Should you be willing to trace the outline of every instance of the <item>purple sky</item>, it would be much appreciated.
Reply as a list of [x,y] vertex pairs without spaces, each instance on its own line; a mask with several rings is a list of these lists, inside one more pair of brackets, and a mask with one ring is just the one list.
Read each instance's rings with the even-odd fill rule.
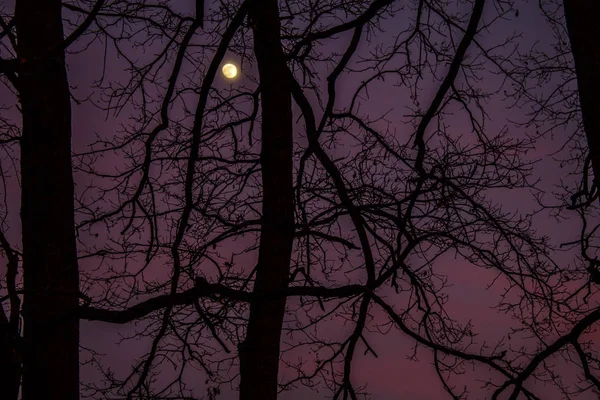
[[[407,360],[414,342],[393,328],[387,335],[371,333],[367,337],[379,357],[375,358],[358,350],[354,370],[355,382],[367,384],[374,399],[383,400],[401,399],[412,400],[447,398],[433,369],[431,352],[421,349],[418,354],[419,362]],[[451,299],[447,308],[459,322],[471,321],[479,335],[475,343],[493,342],[504,336],[514,322],[507,316],[489,308],[497,301],[502,288],[496,286],[485,290],[495,275],[488,271],[472,267],[448,254],[435,262],[435,269],[447,272],[453,285],[448,291]],[[104,362],[118,373],[127,373],[136,356],[148,348],[148,340],[128,341],[115,347],[118,336],[132,334],[133,324],[122,326],[99,323],[82,322],[82,344],[105,354]],[[107,115],[87,102],[73,105],[73,147],[75,152],[84,151],[97,135],[107,138],[120,129],[121,124],[128,124],[135,111],[127,107],[119,116]],[[406,88],[392,86],[392,80],[373,84],[368,101],[363,102],[362,112],[376,117],[391,109],[387,117],[391,127],[396,128],[401,141],[407,140],[413,128],[405,123],[404,108],[409,102]],[[548,42],[552,40],[551,33],[538,11],[536,1],[518,6],[520,17],[498,23],[494,31],[481,36],[481,44],[490,45],[514,31],[522,33],[521,46],[525,50],[535,42]],[[102,71],[102,45],[96,42],[86,51],[68,57],[69,76],[75,98],[83,99],[89,97],[91,102],[100,100],[100,91],[90,87],[90,83],[97,79]],[[540,188],[551,191],[566,173],[549,154],[561,146],[564,132],[557,131],[554,137],[542,138],[530,156],[541,161],[534,167],[535,175],[541,178]],[[543,212],[534,217],[536,229],[551,237],[552,243],[557,244],[574,239],[578,232],[580,221],[574,218],[558,223]],[[507,121],[525,118],[517,109],[507,109],[505,103],[495,100],[486,106],[492,119],[487,128],[489,132],[498,132],[507,124],[513,137],[523,137],[526,128],[515,127]],[[493,200],[509,210],[528,212],[538,207],[531,193],[526,190],[518,192],[497,191]],[[20,234],[18,224],[18,190],[14,185],[9,191],[9,236],[16,243]],[[337,108],[342,108],[358,83],[356,76],[339,78],[337,89],[338,97]],[[386,32],[394,31],[397,24],[407,24],[401,12],[383,23],[383,31],[376,39],[384,43],[392,38]],[[352,326],[335,322],[324,327],[319,334],[328,337],[344,336],[351,332]],[[125,63],[116,60],[113,53],[107,61],[108,75],[113,79],[127,79],[122,69]],[[302,389],[280,396],[284,400],[311,398],[324,400],[330,392],[308,393]],[[253,85],[246,78],[252,71],[242,70],[240,78],[230,83],[219,75],[215,86],[226,88],[230,85]],[[348,36],[327,42],[320,49],[325,52],[340,52],[346,47]],[[425,76],[420,95],[423,104],[428,104],[438,84],[430,82]],[[451,127],[451,132],[470,134],[470,129],[463,117],[457,116]],[[99,160],[98,167],[108,171],[123,164],[123,160],[118,157]],[[560,398],[553,389],[536,386],[537,392],[543,399]],[[255,254],[237,259],[242,269],[252,268],[256,259]],[[14,98],[3,88],[0,94],[0,104],[13,105]],[[555,254],[555,260],[560,263],[568,263],[574,258],[572,253]],[[75,178],[79,188],[85,187],[88,178],[79,173]],[[236,398],[236,392],[225,390],[220,398],[227,400]],[[486,76],[486,85],[498,85],[499,77]],[[83,378],[94,379],[95,373],[89,368],[84,367]],[[201,389],[203,380],[200,372],[197,377],[189,376]],[[14,107],[4,113],[12,118],[18,117]],[[238,56],[231,54],[226,57],[226,61],[240,61]],[[92,268],[93,262],[81,262],[82,268]],[[367,53],[372,47],[361,46],[359,52]],[[154,268],[158,276],[165,271],[158,265]],[[476,397],[477,384],[469,386]],[[556,202],[550,193],[546,197],[549,202]],[[233,250],[224,248],[221,253],[226,254]],[[491,16],[491,11],[486,9],[485,18]],[[467,372],[467,382],[474,378]],[[12,2],[5,2],[5,7],[10,8]],[[177,110],[171,110],[172,116],[177,115]],[[590,395],[580,399],[593,399]],[[283,377],[290,372],[283,370]]]

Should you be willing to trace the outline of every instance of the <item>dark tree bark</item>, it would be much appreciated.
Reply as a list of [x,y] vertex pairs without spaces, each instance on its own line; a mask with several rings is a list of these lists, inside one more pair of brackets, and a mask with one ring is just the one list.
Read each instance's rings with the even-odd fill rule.
[[[254,1],[248,14],[254,33],[254,43],[261,85],[262,115],[262,140],[261,157],[263,192],[261,235],[254,293],[261,294],[287,288],[294,231],[293,169],[293,151],[291,97],[290,83],[288,79],[288,71],[280,40],[280,24],[277,0]],[[246,338],[239,348],[241,381],[240,386],[240,400],[274,400],[277,396],[277,383],[280,352],[280,338],[286,302],[284,297],[267,300],[259,296],[251,302],[250,315]]]
[[18,270],[18,255],[10,245],[3,233],[0,233],[0,244],[7,260],[6,277],[6,285],[8,294],[10,301],[10,310],[7,317],[3,309],[0,309],[0,391],[3,395],[3,399],[10,400],[17,400],[19,394],[21,375],[21,357],[19,324],[20,322],[20,308],[21,302],[18,294],[16,290],[16,278]]
[[21,220],[22,224],[24,290],[23,316],[24,320],[23,400],[53,399],[70,400],[79,397],[78,319],[52,321],[56,315],[78,307],[78,270],[74,229],[74,192],[71,162],[71,111],[63,45],[63,32],[60,0],[17,0],[15,13],[18,38],[19,78],[18,86],[22,113],[21,166],[22,186]]
[[4,313],[0,310],[0,390],[3,399],[10,400],[17,400],[19,391],[20,380],[19,367],[19,363],[16,344],[17,336],[11,327],[9,322]]
[[600,186],[600,58],[600,45],[598,41],[600,37],[600,21],[598,17],[600,10],[600,3],[596,0],[564,0],[564,6],[567,28],[576,70],[579,94],[584,128],[588,143],[591,162],[596,186]]

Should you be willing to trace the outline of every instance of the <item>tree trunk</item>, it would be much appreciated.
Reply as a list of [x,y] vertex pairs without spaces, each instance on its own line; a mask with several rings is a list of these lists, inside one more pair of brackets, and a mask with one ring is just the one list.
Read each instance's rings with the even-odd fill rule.
[[575,65],[584,127],[588,143],[595,185],[600,188],[600,45],[598,41],[600,37],[600,2],[596,0],[564,0],[565,17]]
[[21,168],[22,184],[21,214],[22,224],[24,291],[23,317],[24,321],[23,400],[55,399],[74,400],[79,398],[79,365],[78,354],[79,322],[74,319],[57,323],[55,317],[78,306],[78,270],[74,229],[74,189],[71,162],[71,120],[70,97],[62,45],[63,33],[60,0],[17,0],[15,12],[18,41],[19,76],[18,87],[22,112]]
[[0,393],[2,393],[2,399],[9,400],[18,400],[18,396],[20,383],[19,366],[17,351],[16,335],[9,323],[3,310],[0,310]]
[[7,261],[6,268],[5,284],[9,299],[9,310],[8,317],[4,311],[0,308],[0,391],[3,395],[2,399],[11,400],[18,400],[21,376],[21,362],[20,333],[19,329],[20,321],[21,302],[16,289],[16,278],[18,271],[18,266],[19,262],[17,253],[11,248],[10,244],[6,239],[3,233],[0,233],[0,245]]
[[[249,12],[249,17],[254,33],[254,47],[260,77],[262,110],[262,140],[261,159],[263,194],[261,235],[254,293],[260,295],[287,287],[288,283],[294,228],[293,171],[293,151],[291,93],[286,62],[281,46],[279,14],[277,0],[254,1]],[[258,297],[251,303],[249,321],[246,338],[239,348],[241,381],[240,386],[240,400],[273,400],[277,398],[278,371],[280,351],[280,338],[286,302],[286,298],[270,299]]]

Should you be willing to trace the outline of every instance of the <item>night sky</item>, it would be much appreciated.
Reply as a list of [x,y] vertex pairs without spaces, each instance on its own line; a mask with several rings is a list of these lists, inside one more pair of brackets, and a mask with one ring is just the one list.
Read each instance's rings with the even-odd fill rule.
[[[119,113],[99,109],[107,104],[107,86],[123,84],[131,76],[122,57],[117,57],[113,45],[85,36],[67,54],[68,71],[73,97],[73,150],[75,154],[86,152],[98,139],[114,143],[144,122],[139,108],[127,103]],[[361,345],[356,352],[352,375],[356,386],[366,385],[374,400],[417,400],[449,398],[432,367],[432,352],[420,347],[411,361],[415,341],[393,328],[388,333],[366,332],[366,337],[378,357],[374,357]],[[486,197],[507,211],[524,215],[535,211],[533,226],[538,235],[546,235],[554,246],[577,239],[582,224],[575,214],[559,219],[553,217],[552,210],[542,209],[535,197],[541,195],[545,204],[560,204],[556,194],[562,181],[573,187],[579,180],[577,166],[560,161],[569,155],[562,147],[568,137],[577,127],[577,119],[538,139],[526,156],[528,161],[535,161],[530,179],[538,189],[491,190]],[[477,335],[470,350],[477,352],[485,342],[490,346],[502,340],[499,350],[510,350],[505,339],[519,323],[493,307],[504,290],[501,279],[490,287],[497,275],[495,271],[474,267],[451,250],[433,262],[433,269],[448,276],[446,311],[458,322],[472,324]],[[370,125],[375,129],[391,132],[398,143],[410,143],[415,128],[407,109],[414,106],[409,88],[393,76],[373,82],[361,100],[360,113],[373,119],[386,116]],[[149,349],[149,338],[118,341],[123,337],[145,330],[145,321],[121,325],[83,321],[81,325],[81,345],[102,354],[101,361],[121,378],[130,371],[135,359]],[[482,46],[491,47],[513,33],[518,33],[519,52],[526,53],[534,43],[549,48],[555,39],[536,2],[518,0],[510,17],[496,22],[488,32],[480,32],[476,38]],[[506,128],[508,137],[520,139],[535,134],[536,127],[514,123],[527,120],[529,110],[525,107],[509,107],[510,99],[505,100],[501,92],[485,101],[485,110],[489,113],[484,130],[492,136]],[[214,83],[215,95],[226,96],[257,87],[257,73],[250,50],[244,57],[238,52],[243,40],[237,35],[222,64],[230,61],[238,66],[240,75],[229,81],[219,72]],[[407,28],[414,17],[413,1],[397,1],[395,15],[382,21],[370,44],[361,43],[349,66],[360,70],[360,59],[376,49],[378,44],[389,45],[400,30]],[[212,256],[224,263],[236,252],[235,267],[240,274],[249,274],[257,261],[257,249],[246,250],[255,240],[257,233],[248,233],[244,238],[220,242]],[[117,292],[125,296],[133,278],[114,282],[90,283],[92,279],[109,276],[109,261],[91,257],[80,260],[84,288],[94,297],[113,285]],[[122,222],[108,227],[102,224],[81,230],[79,237],[80,252],[106,247],[117,248]],[[7,188],[7,238],[19,244],[19,194],[14,169]],[[185,135],[198,94],[188,90],[169,108],[169,116]],[[341,75],[337,83],[336,111],[346,109],[357,86],[373,72],[369,71]],[[188,80],[198,83],[214,51],[197,46],[182,68],[188,75],[177,88],[182,89]],[[476,140],[465,114],[457,106],[454,114],[444,116],[449,134],[467,145]],[[458,388],[467,383],[473,399],[489,398],[490,391],[481,392],[479,380],[485,380],[489,375],[485,368],[467,365],[465,374],[452,380]],[[77,198],[88,201],[99,195],[90,186],[111,184],[111,179],[95,177],[76,167],[75,176]],[[323,323],[315,334],[324,340],[342,340],[351,333],[354,325],[337,317]],[[95,170],[111,173],[127,168],[132,162],[123,151],[93,159]],[[149,264],[143,276],[145,281],[165,282],[169,275],[167,251],[162,250]],[[314,50],[325,54],[333,54],[337,61],[352,37],[346,33],[323,41]],[[504,79],[489,62],[480,57],[483,64],[479,86],[484,91],[495,91]],[[424,70],[417,94],[419,103],[427,107],[441,82]],[[359,140],[342,134],[328,151],[332,158],[347,157],[355,152]],[[317,393],[301,388],[279,395],[281,399],[327,399],[331,392],[321,387]],[[14,96],[3,86],[0,96],[3,116],[19,123]],[[260,150],[259,131],[255,126],[253,145],[248,145],[247,124],[237,132],[241,147],[256,156]],[[576,266],[578,248],[551,253],[550,258],[562,266]],[[203,395],[205,374],[201,369],[188,369],[185,374],[185,381]],[[528,381],[527,386],[543,399],[563,398],[554,387]],[[326,99],[326,77],[332,66],[322,62],[314,65],[315,81]],[[97,204],[106,210],[132,193],[133,180],[121,195],[117,189]],[[115,270],[119,271],[126,265],[131,272],[142,267],[144,256],[139,254],[127,259],[113,260]],[[165,42],[158,41],[142,50],[127,49],[137,61],[151,58]],[[297,148],[307,146],[298,107],[293,105]],[[363,279],[361,271],[348,273],[340,272],[332,278],[341,285]],[[160,237],[172,235],[174,212],[162,218],[158,230]],[[315,354],[291,350],[283,355],[283,360],[294,361],[301,357],[311,363]],[[95,382],[100,377],[95,365],[83,365],[82,380]],[[525,338],[528,334],[513,334],[512,348],[535,345],[535,340]],[[235,382],[221,385],[221,400],[236,399]],[[192,1],[170,1],[182,15],[193,15]],[[565,382],[571,382],[576,375],[558,358],[554,358],[558,370],[563,371]],[[198,235],[197,245],[217,233],[207,226],[189,235]],[[210,281],[217,275],[210,261],[202,260],[199,267]],[[133,243],[144,243],[150,234],[145,226],[128,239]],[[494,15],[497,1],[486,2],[483,20],[487,23]],[[284,329],[281,349],[288,349],[300,336],[291,336]],[[387,323],[385,314],[374,306],[372,324]],[[166,381],[174,372],[166,361],[157,382]],[[341,220],[339,231],[353,238],[350,220]],[[283,381],[293,378],[296,372],[283,365],[279,375]],[[307,92],[319,120],[322,113],[318,98]],[[212,35],[207,39],[198,34],[192,43],[217,42],[219,37]],[[540,93],[550,93],[556,82],[551,81],[535,89]],[[148,84],[147,92],[160,100],[161,88]],[[469,17],[472,1],[461,1],[459,8]],[[163,93],[169,70],[166,66],[157,76],[161,80]],[[296,314],[297,298],[287,301],[290,315]],[[206,15],[210,18],[217,4],[207,0]],[[211,115],[207,126],[216,126],[225,120]],[[3,12],[10,15],[13,1],[3,1]],[[191,64],[194,59],[203,59],[206,64],[198,70]],[[358,264],[361,253],[354,253],[347,261]],[[250,112],[252,104],[239,102],[239,109]],[[75,219],[81,222],[90,216],[80,210]],[[380,293],[392,297],[394,291],[387,285]],[[514,44],[497,50],[498,54],[507,54]],[[159,202],[169,198],[168,192],[156,195]],[[436,74],[442,77],[447,65],[441,64]],[[10,159],[3,157],[2,168],[9,169]],[[130,299],[130,306],[151,295]],[[455,10],[457,2],[449,1],[448,10]],[[577,398],[596,399],[592,392]],[[478,52],[471,48],[466,55],[475,57]],[[103,87],[94,86],[104,74]],[[89,351],[83,350],[82,360],[89,359]],[[423,260],[408,258],[415,266]],[[175,198],[179,186],[170,187]],[[331,261],[338,258],[331,248]],[[458,76],[456,83],[460,87],[463,77]],[[398,311],[403,307],[399,301],[394,308]],[[156,126],[156,115],[148,127]],[[206,30],[215,26],[209,19]],[[224,140],[223,157],[228,155]],[[139,140],[132,148],[140,150]],[[166,136],[175,137],[174,129]],[[226,342],[235,349],[229,337]]]

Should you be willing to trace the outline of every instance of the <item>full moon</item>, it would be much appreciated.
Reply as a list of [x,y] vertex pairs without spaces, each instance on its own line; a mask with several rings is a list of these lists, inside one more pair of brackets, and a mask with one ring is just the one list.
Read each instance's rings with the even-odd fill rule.
[[234,65],[230,63],[226,64],[222,67],[222,72],[225,77],[230,79],[236,77],[237,73],[237,67]]

